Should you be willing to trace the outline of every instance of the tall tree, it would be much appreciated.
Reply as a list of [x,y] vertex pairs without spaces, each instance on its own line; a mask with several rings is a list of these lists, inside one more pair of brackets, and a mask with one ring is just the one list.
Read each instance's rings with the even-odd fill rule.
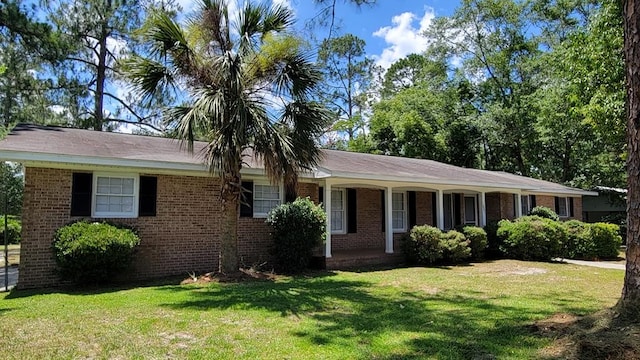
[[618,305],[621,311],[640,320],[640,2],[633,0],[624,0],[623,4],[624,24],[624,47],[626,74],[627,104],[627,131],[629,152],[627,165],[628,169],[628,189],[627,200],[628,204],[627,231],[626,271],[622,295]]
[[135,38],[131,32],[140,27],[146,12],[157,5],[173,7],[173,1],[163,1],[158,5],[154,0],[57,0],[46,2],[49,13],[50,22],[76,44],[75,51],[67,57],[66,66],[59,68],[57,73],[62,85],[67,91],[65,108],[70,112],[75,126],[97,130],[118,126],[121,123],[137,123],[152,126],[154,118],[134,101],[128,98],[126,91],[118,91],[125,89],[126,85],[119,81],[119,71],[116,66],[117,60],[135,48]]
[[3,1],[0,5],[0,42],[2,49],[0,53],[0,101],[2,121],[2,125],[6,128],[17,122],[37,122],[42,123],[55,121],[56,114],[52,109],[53,102],[52,83],[44,74],[51,70],[51,65],[57,63],[64,54],[65,48],[49,25],[41,22],[35,21],[32,15],[24,7],[21,1]]
[[323,86],[319,88],[322,101],[335,112],[335,120],[331,130],[346,133],[350,141],[358,132],[364,128],[363,112],[367,104],[368,96],[367,92],[372,82],[374,66],[373,61],[365,56],[365,41],[351,34],[324,40],[320,46],[318,53],[318,64],[323,69],[324,75]]
[[328,114],[324,108],[310,100],[311,92],[321,79],[321,74],[301,51],[301,41],[287,33],[293,22],[293,14],[288,8],[278,5],[267,6],[246,2],[235,19],[230,18],[226,2],[222,0],[204,0],[191,20],[186,31],[163,12],[154,13],[148,20],[143,35],[153,57],[132,56],[127,62],[129,76],[144,99],[179,84],[187,89],[187,103],[165,112],[167,120],[176,124],[179,137],[192,144],[196,133],[205,134],[208,143],[204,155],[209,169],[221,179],[221,223],[220,272],[233,272],[238,270],[237,245],[237,228],[239,204],[242,194],[241,171],[247,151],[263,163],[268,177],[274,182],[284,179],[286,186],[295,186],[297,171],[310,169],[319,162],[320,154],[315,141],[327,125]]

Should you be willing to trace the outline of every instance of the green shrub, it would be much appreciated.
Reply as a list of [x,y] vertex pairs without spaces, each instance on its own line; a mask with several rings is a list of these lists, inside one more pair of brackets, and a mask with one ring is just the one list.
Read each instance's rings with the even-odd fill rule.
[[556,221],[559,221],[559,217],[556,212],[555,212],[551,209],[547,207],[541,206],[537,206],[530,210],[530,211],[528,215],[533,216],[537,216],[548,219]]
[[105,223],[80,221],[62,227],[56,231],[54,238],[53,245],[55,255],[62,279],[82,284],[107,282],[130,266],[136,246],[139,244],[139,238],[132,229]]
[[443,260],[445,263],[454,264],[459,263],[471,257],[471,249],[469,246],[469,241],[465,238],[464,234],[455,230],[451,230],[441,235],[440,244],[443,250]]
[[271,237],[274,243],[272,252],[276,260],[276,265],[279,270],[289,273],[299,272],[307,268],[313,254],[314,247],[321,245],[325,238],[326,224],[326,215],[321,206],[315,204],[308,198],[298,198],[293,202],[283,204],[271,210],[266,221],[271,227]]
[[[21,240],[21,221],[14,216],[8,214],[7,219],[7,239],[9,244],[19,244]],[[5,221],[4,217],[0,217],[0,244],[4,244],[4,229],[5,231],[4,221]]]
[[403,250],[408,262],[412,264],[431,265],[442,259],[443,255],[443,249],[440,241],[442,233],[438,228],[426,225],[422,225],[420,226],[414,226],[409,233],[403,238]]
[[619,234],[619,226],[614,224],[601,223],[590,224],[590,238],[594,245],[595,257],[600,259],[615,258],[618,256],[619,249],[622,242],[622,238]]
[[463,233],[465,237],[469,242],[469,246],[471,250],[471,258],[474,260],[480,260],[484,258],[484,253],[487,248],[488,244],[488,237],[486,231],[482,228],[474,226],[465,226],[463,229]]
[[567,239],[564,248],[564,256],[571,259],[585,259],[592,258],[593,248],[593,243],[590,239],[590,225],[577,220],[570,220],[562,223],[567,232]]
[[486,257],[492,259],[496,259],[503,258],[504,254],[501,249],[504,239],[497,235],[498,227],[498,221],[493,220],[488,222],[484,227],[487,237],[487,242]]
[[504,220],[500,221],[497,235],[505,239],[501,249],[508,257],[523,260],[533,260],[548,261],[563,254],[563,245],[566,241],[567,235],[567,231],[559,222],[537,216],[525,216],[514,221]]

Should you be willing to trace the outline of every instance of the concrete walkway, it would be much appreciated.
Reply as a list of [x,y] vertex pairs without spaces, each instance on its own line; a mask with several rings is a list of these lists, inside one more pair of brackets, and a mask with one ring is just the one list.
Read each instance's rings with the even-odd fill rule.
[[[10,290],[17,284],[19,275],[18,272],[18,266],[10,266],[8,271],[9,277],[9,285],[8,290]],[[0,268],[0,291],[7,291],[7,289],[5,289],[5,267],[3,266],[1,267]]]
[[556,258],[558,259],[552,259],[555,261],[567,263],[576,265],[596,267],[601,268],[610,269],[625,270],[626,268],[624,264],[617,264],[605,262],[593,261],[574,260],[568,259],[562,259]]

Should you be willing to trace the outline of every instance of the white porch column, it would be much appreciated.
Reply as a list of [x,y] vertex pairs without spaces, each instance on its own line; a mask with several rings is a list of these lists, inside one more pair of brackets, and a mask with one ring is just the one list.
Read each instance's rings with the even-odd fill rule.
[[515,194],[515,200],[516,198],[515,205],[515,212],[516,218],[518,218],[522,216],[522,202],[521,195],[519,194]]
[[386,223],[385,228],[385,252],[389,254],[394,253],[393,246],[393,230],[392,207],[392,187],[387,187],[385,191],[386,191],[385,212],[385,219]]
[[485,226],[487,221],[486,212],[486,199],[485,192],[480,192],[479,196],[479,224],[480,228]]
[[442,190],[436,190],[436,217],[437,223],[436,225],[439,229],[444,230],[444,206],[443,195],[444,195]]
[[327,180],[324,187],[324,204],[326,215],[326,227],[325,250],[325,258],[332,258],[331,247],[331,188],[331,183]]

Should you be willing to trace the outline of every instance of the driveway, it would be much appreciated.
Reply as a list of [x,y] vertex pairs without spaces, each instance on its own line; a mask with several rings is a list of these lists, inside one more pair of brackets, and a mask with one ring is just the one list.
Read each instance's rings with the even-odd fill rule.
[[[18,266],[10,266],[8,269],[9,286],[8,289],[10,290],[17,284],[19,275],[18,272]],[[1,265],[0,270],[0,291],[6,291],[5,286],[5,267]]]
[[596,267],[601,268],[610,269],[625,270],[626,268],[625,264],[620,264],[610,263],[598,261],[585,261],[581,260],[561,259],[554,259],[554,261],[562,262],[576,265]]

